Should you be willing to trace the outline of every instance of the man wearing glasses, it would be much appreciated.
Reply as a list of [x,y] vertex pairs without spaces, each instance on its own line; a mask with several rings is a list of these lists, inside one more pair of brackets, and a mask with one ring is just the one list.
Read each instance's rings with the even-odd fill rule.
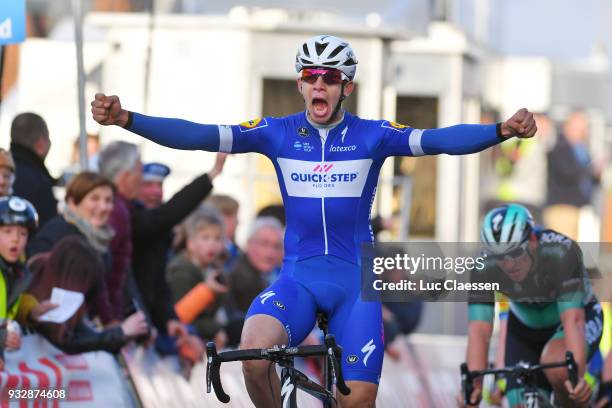
[[[545,374],[539,373],[537,377],[537,386],[548,393],[554,392],[557,406],[588,406],[591,390],[583,378],[587,363],[598,348],[602,333],[602,309],[593,293],[583,260],[582,252],[577,243],[557,232],[535,226],[531,215],[525,207],[515,204],[510,204],[491,210],[485,217],[481,231],[481,239],[486,259],[485,268],[479,271],[473,270],[473,280],[500,283],[501,291],[510,301],[505,339],[499,339],[505,349],[504,364],[512,367],[521,361],[534,364],[564,361],[566,350],[571,350],[578,364],[579,383],[573,388],[567,377],[567,369],[546,370]],[[488,347],[492,332],[494,312],[493,293],[484,293],[482,298],[470,301],[467,358],[469,370],[481,370],[488,367]],[[521,385],[513,378],[508,378],[506,393],[511,407],[521,406]],[[476,406],[481,399],[482,385],[481,381],[476,387],[471,400]]]
[[[283,269],[279,279],[257,297],[252,304],[242,333],[241,348],[260,348],[283,344],[298,345],[313,328],[318,310],[328,313],[330,330],[344,349],[343,371],[352,393],[348,396],[338,396],[343,407],[374,407],[384,352],[380,303],[360,301],[360,244],[374,242],[368,219],[380,169],[388,156],[416,156],[436,154],[464,154],[478,152],[513,136],[532,137],[537,130],[532,114],[523,108],[505,122],[495,125],[461,125],[440,129],[415,129],[389,121],[364,120],[342,109],[342,103],[353,91],[357,59],[349,44],[337,37],[321,34],[299,45],[295,65],[298,74],[297,87],[305,102],[305,111],[287,117],[258,119],[232,126],[198,124],[176,119],[149,117],[122,109],[119,97],[97,94],[92,104],[92,117],[102,125],[118,125],[165,146],[182,149],[196,149],[234,153],[258,152],[267,156],[274,164],[283,197],[287,220]],[[251,398],[257,407],[279,407],[279,380],[267,362],[249,361],[243,363],[246,384]]]

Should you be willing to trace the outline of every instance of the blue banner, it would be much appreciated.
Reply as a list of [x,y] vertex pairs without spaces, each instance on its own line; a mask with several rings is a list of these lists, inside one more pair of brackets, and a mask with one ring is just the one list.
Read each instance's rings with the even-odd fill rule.
[[25,0],[0,0],[0,45],[4,45],[21,42],[25,40],[26,31],[25,27],[26,23],[25,4]]

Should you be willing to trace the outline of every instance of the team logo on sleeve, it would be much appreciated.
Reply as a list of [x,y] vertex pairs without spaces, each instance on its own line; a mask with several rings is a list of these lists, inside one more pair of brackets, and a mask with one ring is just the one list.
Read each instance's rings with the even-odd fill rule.
[[309,132],[307,128],[305,127],[300,127],[297,131],[298,134],[302,137],[307,137],[309,136]]
[[399,132],[403,133],[407,131],[409,128],[409,126],[401,124],[396,122],[388,121],[384,121],[381,125],[381,127],[386,128],[392,129]]
[[264,127],[268,126],[267,122],[265,118],[263,119],[258,118],[252,120],[246,121],[239,124],[239,128],[241,132],[245,132]]

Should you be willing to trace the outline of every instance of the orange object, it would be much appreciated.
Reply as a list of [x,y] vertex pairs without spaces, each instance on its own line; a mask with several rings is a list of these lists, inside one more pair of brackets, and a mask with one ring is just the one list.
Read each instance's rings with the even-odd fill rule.
[[199,283],[183,296],[175,305],[175,312],[182,323],[189,324],[204,310],[214,302],[215,298],[214,292],[207,286],[203,283]]

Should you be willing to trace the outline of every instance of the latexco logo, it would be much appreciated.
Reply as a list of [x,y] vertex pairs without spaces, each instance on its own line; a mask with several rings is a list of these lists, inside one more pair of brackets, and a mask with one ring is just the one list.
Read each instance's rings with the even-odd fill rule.
[[339,146],[331,145],[329,151],[330,152],[347,152],[354,151],[358,148],[357,147],[356,145],[343,146]]

